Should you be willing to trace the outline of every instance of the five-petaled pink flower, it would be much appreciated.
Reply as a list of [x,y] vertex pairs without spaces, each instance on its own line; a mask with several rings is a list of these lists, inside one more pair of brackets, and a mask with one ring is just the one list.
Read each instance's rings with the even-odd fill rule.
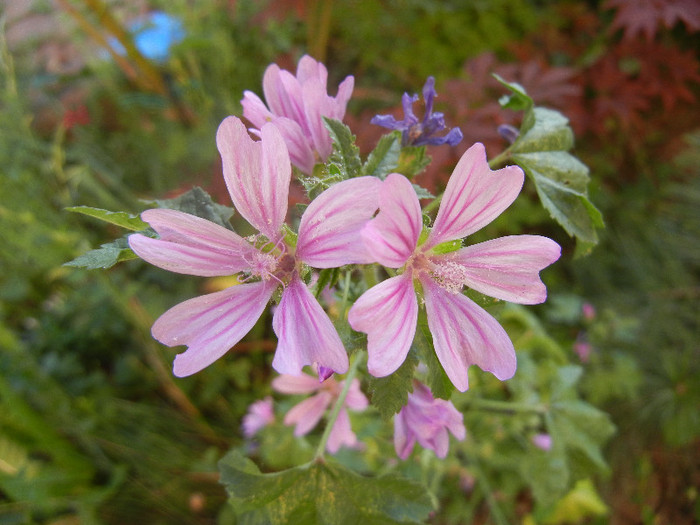
[[414,391],[408,395],[408,402],[394,418],[394,444],[397,455],[404,461],[413,450],[416,441],[424,448],[432,449],[439,458],[446,458],[449,446],[449,439],[448,430],[459,442],[466,437],[466,432],[463,422],[463,416],[450,401],[434,398],[429,388],[414,379]]
[[477,143],[462,156],[449,180],[432,228],[426,238],[422,233],[422,217],[419,201],[410,182],[401,174],[390,174],[383,183],[379,195],[380,212],[365,227],[362,234],[366,247],[378,263],[390,268],[401,268],[399,275],[387,279],[363,294],[348,313],[351,328],[368,334],[368,370],[375,376],[386,376],[395,371],[405,359],[415,335],[419,307],[414,286],[415,281],[425,305],[429,329],[432,334],[436,354],[452,383],[462,392],[468,388],[468,366],[476,365],[503,380],[512,377],[516,368],[516,358],[513,345],[504,329],[493,317],[461,292],[464,285],[495,298],[522,304],[536,304],[545,301],[546,289],[539,277],[539,271],[558,259],[561,251],[558,244],[545,237],[530,235],[507,236],[454,250],[451,244],[477,231],[491,222],[514,201],[524,183],[524,174],[518,166],[509,166],[493,172],[489,169],[483,145]]
[[292,163],[305,174],[311,174],[316,163],[326,161],[332,151],[332,143],[329,133],[324,124],[322,117],[338,120],[342,120],[354,86],[354,76],[348,76],[339,85],[336,97],[329,96],[327,92],[327,70],[323,64],[304,54],[298,63],[296,76],[274,64],[269,65],[263,76],[263,90],[267,107],[258,96],[250,91],[245,91],[241,102],[244,117],[260,130],[266,122],[272,122],[279,128],[288,147]]
[[[344,382],[329,378],[322,382],[315,378],[306,374],[296,376],[288,375],[281,375],[271,381],[273,389],[284,394],[315,394],[293,407],[286,415],[283,423],[290,426],[295,425],[294,436],[302,436],[311,431],[318,423],[326,411],[337,399],[344,387]],[[353,379],[337,418],[331,431],[326,446],[328,452],[334,454],[343,446],[354,448],[358,447],[359,443],[356,436],[352,430],[347,409],[355,411],[364,411],[368,405],[368,400],[361,391],[358,379]]]
[[360,230],[376,211],[379,180],[371,177],[359,177],[336,184],[317,197],[307,208],[301,218],[296,246],[285,239],[281,230],[287,213],[291,168],[288,152],[279,130],[272,123],[261,127],[261,141],[252,140],[241,121],[233,116],[222,121],[217,133],[217,145],[222,157],[225,182],[236,209],[260,234],[245,239],[230,230],[198,217],[170,209],[154,209],[143,212],[142,217],[159,235],[158,240],[138,234],[130,235],[129,245],[137,255],[154,265],[178,273],[201,276],[220,276],[238,274],[241,283],[224,290],[185,301],[164,313],[152,326],[152,335],[167,346],[187,345],[189,349],[175,357],[174,372],[176,376],[187,376],[200,371],[222,356],[251,330],[277,289],[283,287],[280,301],[273,318],[273,328],[279,340],[272,365],[280,373],[299,374],[305,365],[315,365],[343,374],[348,368],[348,358],[341,340],[328,316],[301,278],[303,263],[316,268],[335,268],[346,264],[371,262],[369,255],[357,242]]

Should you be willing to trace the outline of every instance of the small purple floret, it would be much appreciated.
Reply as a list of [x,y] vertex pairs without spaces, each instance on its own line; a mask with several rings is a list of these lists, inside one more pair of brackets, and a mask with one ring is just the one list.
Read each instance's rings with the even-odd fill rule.
[[404,93],[402,100],[404,119],[398,122],[392,115],[377,115],[371,119],[371,123],[390,129],[402,131],[402,146],[442,145],[447,144],[454,146],[462,140],[463,136],[461,130],[457,127],[450,129],[444,136],[437,136],[447,128],[444,118],[444,114],[440,112],[433,112],[433,101],[437,94],[434,88],[435,80],[431,75],[427,80],[423,88],[423,97],[425,104],[425,114],[421,122],[413,111],[413,104],[419,100],[418,95],[411,95]]

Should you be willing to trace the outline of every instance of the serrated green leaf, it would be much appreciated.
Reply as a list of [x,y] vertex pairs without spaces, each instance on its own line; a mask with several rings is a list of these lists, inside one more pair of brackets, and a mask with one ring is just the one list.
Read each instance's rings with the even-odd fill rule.
[[435,196],[430,192],[426,189],[416,184],[412,184],[413,187],[418,199],[428,199],[435,198]]
[[82,214],[134,231],[140,231],[148,228],[148,224],[141,220],[139,216],[123,212],[117,212],[85,206],[79,206],[75,207],[69,207],[65,210]]
[[574,136],[567,118],[558,111],[540,107],[536,107],[526,113],[520,135],[510,150],[514,153],[528,153],[548,151],[567,151],[574,146]]
[[230,219],[235,212],[233,208],[216,203],[206,191],[199,187],[195,187],[187,192],[175,198],[151,201],[159,208],[173,209],[199,217],[210,221],[229,229],[231,229]]
[[329,160],[331,165],[335,165],[344,179],[356,177],[362,174],[362,166],[359,154],[359,149],[355,144],[355,137],[352,133],[349,127],[344,124],[340,121],[323,117],[324,125],[328,129],[333,145],[333,152]]
[[317,462],[276,473],[261,474],[251,461],[234,452],[229,454],[220,461],[221,483],[225,485],[230,496],[230,501],[237,513],[257,512],[256,519],[258,523],[263,512],[270,524],[302,523],[312,525],[340,525],[361,523],[369,525],[419,523],[425,519],[433,508],[430,498],[425,488],[417,483],[392,474],[373,478],[363,477],[339,465],[328,462]]
[[414,371],[419,361],[411,350],[408,354],[403,364],[393,373],[388,376],[379,378],[371,377],[368,386],[368,390],[371,400],[371,404],[377,408],[383,419],[388,420],[395,414],[399,412],[408,402],[408,393],[413,391],[413,385]]
[[571,235],[582,241],[593,244],[597,242],[596,227],[602,226],[602,216],[589,200],[587,194],[587,187],[589,179],[587,167],[566,151],[541,151],[537,152],[512,154],[512,158],[534,182],[539,197],[543,205],[557,222]]
[[126,235],[110,243],[103,244],[100,248],[92,250],[63,265],[66,266],[79,267],[89,269],[106,269],[111,267],[120,262],[137,258],[136,254],[129,248]]
[[427,146],[408,146],[402,148],[399,159],[399,163],[396,171],[404,175],[409,178],[411,178],[423,172],[431,162],[432,158],[427,153]]
[[377,177],[383,180],[390,173],[395,172],[398,166],[401,152],[401,134],[395,131],[381,137],[375,148],[369,155],[362,169],[363,174]]
[[504,108],[516,110],[527,110],[533,106],[533,99],[527,94],[525,90],[520,84],[506,81],[497,74],[493,74],[494,78],[500,83],[510,90],[513,94],[504,96],[499,99],[499,104]]

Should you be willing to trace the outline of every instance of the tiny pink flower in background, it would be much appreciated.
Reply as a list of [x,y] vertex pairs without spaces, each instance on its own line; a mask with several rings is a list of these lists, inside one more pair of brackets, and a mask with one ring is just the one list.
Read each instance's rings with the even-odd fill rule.
[[279,130],[272,123],[262,126],[260,142],[252,139],[239,119],[230,116],[222,122],[217,133],[217,145],[222,157],[225,182],[237,212],[260,232],[254,236],[244,239],[234,232],[204,219],[175,210],[155,209],[145,211],[141,216],[160,236],[156,239],[135,233],[129,237],[129,245],[137,255],[155,266],[178,273],[200,276],[224,276],[239,274],[240,283],[221,291],[188,300],[170,309],[158,318],[152,328],[153,337],[168,346],[188,345],[188,349],[175,357],[174,374],[180,377],[191,375],[207,367],[223,355],[252,329],[277,289],[283,287],[281,298],[273,317],[273,328],[279,341],[272,365],[280,373],[299,374],[305,365],[315,365],[340,373],[348,370],[348,359],[345,349],[330,319],[301,278],[300,273],[303,263],[318,268],[333,268],[347,264],[371,262],[369,255],[356,241],[361,229],[376,211],[379,180],[372,177],[360,177],[338,183],[319,195],[306,209],[301,218],[296,246],[287,246],[281,230],[287,213],[291,167],[288,152]]
[[596,310],[594,306],[590,303],[584,302],[582,306],[582,313],[585,320],[591,322],[596,316]]
[[590,343],[585,340],[585,338],[579,335],[573,346],[574,351],[577,355],[579,359],[582,363],[586,363],[590,361],[590,357],[592,352],[592,347]]
[[544,451],[550,451],[552,447],[552,439],[550,435],[546,433],[538,433],[532,437],[532,441],[535,446]]
[[358,299],[349,312],[349,322],[352,328],[368,334],[368,371],[378,377],[390,375],[404,362],[415,334],[419,307],[413,282],[419,283],[437,356],[450,380],[462,392],[468,388],[468,366],[476,365],[503,380],[512,377],[517,366],[514,348],[506,332],[494,318],[461,292],[464,286],[496,298],[522,304],[537,304],[546,300],[546,290],[538,272],[558,259],[561,252],[559,245],[550,239],[533,235],[508,236],[461,248],[455,251],[443,250],[444,243],[460,240],[489,224],[513,202],[521,190],[525,175],[518,166],[509,166],[496,171],[490,170],[483,145],[477,143],[464,153],[449,180],[433,225],[425,241],[419,244],[423,227],[419,201],[409,180],[401,174],[390,174],[382,184],[379,194],[379,212],[362,231],[366,247],[375,260],[386,267],[399,268],[399,275],[390,278],[371,288]]
[[432,449],[439,458],[446,458],[449,446],[449,439],[448,430],[457,440],[462,441],[466,436],[466,432],[463,422],[463,416],[450,401],[434,398],[429,388],[415,380],[413,392],[408,394],[408,402],[394,418],[394,446],[397,454],[403,461],[410,455],[417,441],[424,448]]
[[332,151],[332,143],[329,133],[324,124],[322,116],[341,121],[345,115],[346,108],[354,87],[354,76],[348,76],[339,85],[336,97],[329,96],[327,92],[327,71],[326,66],[305,54],[298,63],[296,76],[274,64],[269,65],[263,76],[263,90],[267,106],[256,94],[245,90],[242,102],[244,117],[260,130],[267,121],[275,124],[281,132],[288,147],[292,163],[305,174],[311,174],[316,163],[326,161]]
[[271,397],[267,396],[266,398],[256,401],[249,406],[247,414],[243,417],[242,424],[243,433],[246,438],[251,438],[263,428],[274,422],[275,418],[273,408],[273,402]]
[[[294,435],[298,437],[306,434],[312,430],[319,422],[328,409],[332,407],[343,389],[344,382],[329,378],[323,381],[306,374],[296,375],[280,375],[272,381],[272,388],[278,392],[286,394],[314,394],[291,409],[284,418],[284,425],[295,426]],[[326,447],[329,453],[335,454],[342,445],[351,448],[357,448],[361,445],[351,428],[349,415],[347,410],[362,411],[368,407],[368,400],[360,389],[360,384],[357,379],[353,379],[345,400],[332,429]]]

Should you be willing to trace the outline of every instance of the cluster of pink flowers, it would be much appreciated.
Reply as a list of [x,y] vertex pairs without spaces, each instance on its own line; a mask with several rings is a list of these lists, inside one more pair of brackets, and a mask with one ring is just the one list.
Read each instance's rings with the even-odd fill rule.
[[[238,283],[221,291],[188,300],[166,311],[152,326],[153,337],[169,346],[187,345],[187,350],[175,357],[174,372],[178,377],[192,375],[216,361],[250,331],[272,299],[279,300],[271,324],[279,342],[271,365],[282,375],[272,383],[277,392],[316,394],[288,412],[284,423],[296,426],[295,434],[303,435],[314,427],[337,396],[339,383],[328,376],[348,372],[348,354],[328,314],[307,286],[309,269],[329,269],[355,264],[379,264],[391,270],[393,276],[366,291],[349,310],[348,319],[352,329],[368,334],[368,372],[379,377],[393,373],[404,361],[415,336],[419,309],[424,306],[438,359],[458,391],[468,389],[467,369],[474,364],[503,380],[513,376],[517,362],[512,342],[497,320],[462,293],[464,286],[499,299],[524,304],[543,303],[547,294],[538,272],[558,259],[561,248],[549,238],[532,235],[509,236],[462,248],[461,240],[489,224],[511,204],[520,192],[525,175],[517,165],[491,171],[482,144],[474,144],[461,158],[450,179],[432,228],[424,228],[420,203],[411,182],[402,174],[391,173],[384,180],[366,175],[335,183],[311,202],[302,214],[296,234],[285,224],[293,165],[306,175],[330,156],[333,147],[322,117],[342,120],[355,80],[348,76],[339,86],[336,98],[327,95],[327,69],[306,55],[299,62],[296,76],[272,64],[264,74],[263,89],[267,106],[253,92],[246,92],[242,101],[245,116],[255,127],[249,130],[237,116],[224,119],[215,138],[223,163],[223,176],[236,211],[259,233],[246,237],[204,219],[175,210],[151,209],[141,214],[159,238],[136,234],[129,236],[130,249],[149,263],[170,271],[203,277],[238,275]],[[465,434],[461,416],[449,401],[435,400],[427,387],[416,382],[407,405],[395,418],[396,453],[406,458],[417,441],[443,458],[447,451],[447,430],[460,440]],[[344,407],[327,442],[332,453],[342,445],[358,446]],[[244,428],[250,436],[272,419],[268,401],[249,416]],[[433,83],[426,92],[431,106],[425,116],[431,133],[445,128],[441,113],[432,114]],[[354,379],[345,407],[362,411],[368,403]],[[306,365],[318,371],[319,379],[301,374]]]

